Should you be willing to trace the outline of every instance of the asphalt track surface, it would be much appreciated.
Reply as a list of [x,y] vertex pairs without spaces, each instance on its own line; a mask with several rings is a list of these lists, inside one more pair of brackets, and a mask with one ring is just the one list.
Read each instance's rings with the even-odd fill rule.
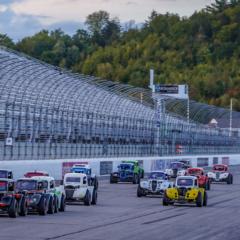
[[220,184],[214,184],[208,194],[209,197],[208,206],[200,208],[189,206],[162,206],[162,200],[157,197],[152,197],[136,198],[136,192],[137,186],[130,184],[116,184],[110,185],[107,180],[100,183],[98,204],[94,206],[72,205],[67,207],[66,212],[46,216],[30,215],[13,219],[4,216],[0,216],[0,240],[62,240],[66,239],[71,240],[79,239],[84,240],[121,240],[125,239],[138,240],[198,240],[202,239],[211,240],[240,240],[240,168],[233,170],[234,176],[234,185]]

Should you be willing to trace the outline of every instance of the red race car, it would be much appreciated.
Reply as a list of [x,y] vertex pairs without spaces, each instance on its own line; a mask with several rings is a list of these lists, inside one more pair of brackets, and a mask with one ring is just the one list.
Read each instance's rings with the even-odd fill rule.
[[187,175],[192,176],[196,176],[198,179],[199,183],[199,187],[205,188],[206,190],[210,190],[210,180],[207,175],[204,174],[204,169],[202,168],[188,168],[186,174]]

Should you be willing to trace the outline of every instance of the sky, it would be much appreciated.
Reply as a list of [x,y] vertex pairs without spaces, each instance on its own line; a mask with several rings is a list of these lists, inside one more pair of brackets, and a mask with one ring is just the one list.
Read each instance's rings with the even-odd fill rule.
[[96,11],[103,10],[109,12],[111,17],[118,17],[123,24],[132,20],[139,24],[147,20],[153,10],[163,14],[167,12],[179,14],[181,16],[190,16],[194,11],[198,11],[216,1],[214,0],[0,0],[0,33],[9,35],[15,42],[26,36],[30,36],[43,29],[53,30],[54,29],[60,28],[68,34],[72,35],[78,28],[84,28],[84,23],[88,15]]

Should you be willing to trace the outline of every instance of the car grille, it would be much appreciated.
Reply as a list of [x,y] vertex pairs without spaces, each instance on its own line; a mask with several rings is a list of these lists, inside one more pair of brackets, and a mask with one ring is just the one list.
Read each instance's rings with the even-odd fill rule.
[[187,191],[187,189],[185,188],[178,188],[178,192],[179,196],[185,196]]
[[216,172],[216,179],[219,179],[220,177],[220,172]]
[[156,180],[152,180],[152,191],[156,191],[157,185],[157,181]]
[[173,176],[176,177],[177,177],[177,174],[178,170],[177,169],[173,169]]
[[121,171],[120,174],[120,178],[124,178],[132,176],[132,172],[125,171]]
[[75,188],[72,186],[67,186],[65,189],[66,197],[67,199],[71,199],[73,196]]

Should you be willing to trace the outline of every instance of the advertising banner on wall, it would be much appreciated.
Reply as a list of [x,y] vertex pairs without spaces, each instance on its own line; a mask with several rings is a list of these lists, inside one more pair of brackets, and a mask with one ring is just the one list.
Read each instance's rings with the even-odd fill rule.
[[209,165],[209,159],[207,158],[197,158],[197,167],[205,167]]
[[111,161],[102,161],[104,162],[100,162],[100,175],[105,175],[110,174],[113,170],[113,162]]
[[62,165],[62,178],[63,178],[65,174],[70,172],[72,167],[74,166],[72,165],[79,164],[88,164],[88,162],[86,161],[76,161],[72,162],[63,162]]

